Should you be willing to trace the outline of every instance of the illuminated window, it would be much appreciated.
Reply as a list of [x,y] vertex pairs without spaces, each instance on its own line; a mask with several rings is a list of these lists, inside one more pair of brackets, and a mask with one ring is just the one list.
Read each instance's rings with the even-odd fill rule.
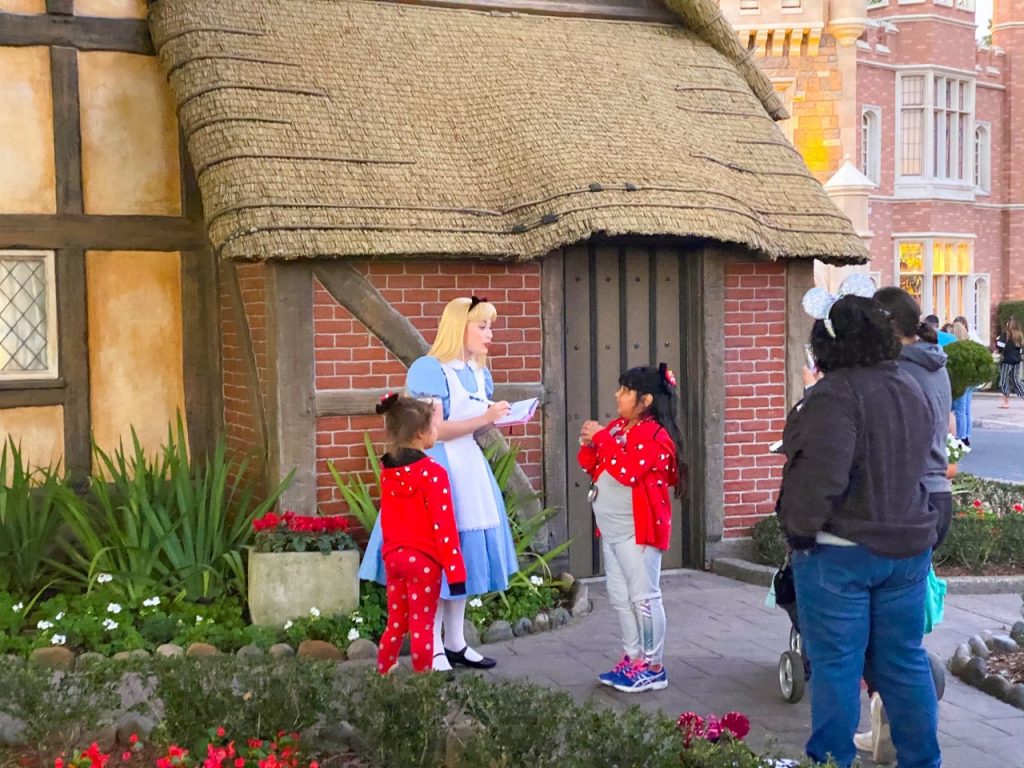
[[899,244],[899,286],[915,297],[920,304],[923,298],[924,262],[924,242],[904,242]]
[[55,378],[57,374],[57,355],[55,289],[53,252],[45,251],[0,251],[0,380],[38,379]]

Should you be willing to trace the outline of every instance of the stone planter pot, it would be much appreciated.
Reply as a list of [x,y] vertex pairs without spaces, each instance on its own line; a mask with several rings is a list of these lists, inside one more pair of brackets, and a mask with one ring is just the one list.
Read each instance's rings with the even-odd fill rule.
[[359,582],[358,578],[359,554],[357,550],[335,551],[325,555],[319,552],[283,552],[263,553],[250,550],[248,564],[248,599],[252,623],[280,629],[289,620],[308,617],[311,608],[315,607],[325,616],[350,613],[359,606]]

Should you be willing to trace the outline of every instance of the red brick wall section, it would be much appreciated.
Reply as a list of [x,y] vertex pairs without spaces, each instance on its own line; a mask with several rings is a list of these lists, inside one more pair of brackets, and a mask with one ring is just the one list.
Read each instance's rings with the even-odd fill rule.
[[[265,272],[263,264],[238,264],[237,268],[245,314],[244,323],[240,323],[228,292],[229,272],[225,270],[221,290],[224,418],[227,446],[233,452],[248,455],[260,448],[260,429],[254,401],[255,397],[265,398],[265,385],[267,378]],[[245,356],[245,334],[251,337],[260,383],[259,392],[254,392],[254,383],[250,381]]]
[[781,437],[786,415],[785,354],[786,322],[785,267],[783,263],[727,264],[725,275],[725,365],[724,534],[726,538],[749,536],[751,526],[764,516],[772,513],[781,478],[782,457],[769,453],[768,446]]
[[[541,382],[542,360],[539,263],[521,265],[458,261],[440,262],[381,262],[352,262],[397,310],[406,316],[430,343],[433,339],[441,312],[450,299],[473,294],[490,299],[499,310],[489,364],[496,384]],[[391,388],[400,391],[405,385],[406,367],[317,282],[314,288],[314,318],[317,389]],[[372,481],[362,439],[368,430],[379,454],[386,448],[381,420],[375,416],[327,417],[318,420],[317,447],[318,504],[325,513],[339,513],[345,508],[326,464],[331,460],[342,475],[354,472]],[[542,420],[536,419],[528,425],[503,429],[506,438],[520,446],[520,462],[536,489],[542,487]]]

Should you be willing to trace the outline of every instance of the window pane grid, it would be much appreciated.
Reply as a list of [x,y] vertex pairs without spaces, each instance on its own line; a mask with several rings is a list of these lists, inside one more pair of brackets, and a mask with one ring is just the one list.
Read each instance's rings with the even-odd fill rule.
[[48,368],[48,299],[46,279],[46,267],[44,259],[0,259],[0,371],[6,373],[29,372],[45,372]]

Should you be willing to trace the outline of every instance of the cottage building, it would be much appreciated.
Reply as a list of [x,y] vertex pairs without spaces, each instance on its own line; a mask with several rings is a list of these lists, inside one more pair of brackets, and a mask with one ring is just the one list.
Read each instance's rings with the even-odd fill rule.
[[[665,359],[682,379],[684,428],[695,485],[680,514],[668,566],[701,566],[771,509],[782,460],[768,453],[797,394],[807,320],[798,309],[816,259],[839,265],[864,261],[865,245],[778,128],[786,107],[712,0],[654,2],[509,0],[402,2],[278,0],[161,0],[150,7],[151,44],[138,41],[127,55],[162,67],[184,145],[176,204],[158,217],[189,237],[131,244],[135,251],[176,253],[181,322],[161,324],[160,340],[181,339],[183,404],[191,429],[225,430],[233,447],[263,453],[271,479],[297,469],[284,503],[301,511],[340,506],[326,463],[345,471],[365,471],[364,430],[379,438],[379,420],[369,415],[380,393],[402,386],[407,365],[426,350],[442,306],[453,297],[473,293],[496,303],[500,317],[491,361],[500,397],[542,396],[542,416],[509,436],[522,447],[519,484],[539,491],[558,512],[549,531],[552,542],[571,538],[570,565],[579,574],[599,571],[591,517],[573,447],[582,420],[613,415],[615,379],[624,367]],[[18,37],[0,32],[0,44],[67,58],[73,72],[115,23],[71,15],[59,23],[40,13],[17,18]],[[36,86],[48,95],[58,140],[73,108],[85,133],[85,81],[78,77],[78,104],[60,97],[72,86],[41,69]],[[0,247],[11,254],[26,246],[13,214],[0,214]],[[31,249],[60,252],[60,238],[37,225]],[[126,246],[82,234],[74,246],[90,253]],[[74,216],[97,238],[97,213],[86,203]],[[90,325],[79,325],[82,345],[102,344]],[[67,213],[41,213],[67,230]],[[198,215],[210,241],[194,242]],[[144,133],[144,115],[134,110],[132,130]],[[64,171],[37,172],[41,187]],[[90,175],[83,140],[78,169]],[[6,391],[31,391],[13,379]],[[118,19],[119,35],[135,25]],[[145,224],[131,212],[125,224]]]

